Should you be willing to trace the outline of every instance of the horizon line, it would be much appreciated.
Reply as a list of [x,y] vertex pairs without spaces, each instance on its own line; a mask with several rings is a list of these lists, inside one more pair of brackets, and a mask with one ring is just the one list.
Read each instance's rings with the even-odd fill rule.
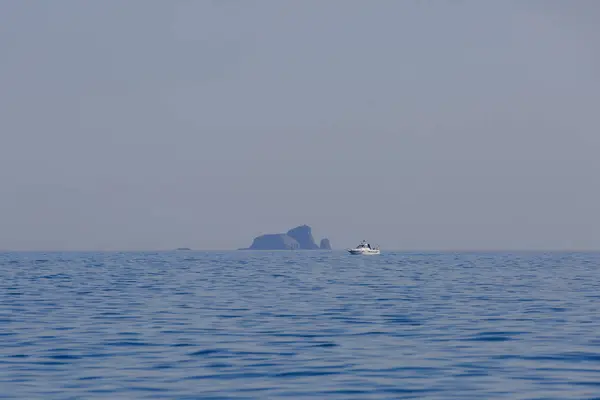
[[[179,253],[192,252],[292,252],[308,253],[323,252],[345,252],[347,249],[336,249],[326,250],[320,249],[308,250],[304,249],[284,250],[264,250],[240,248],[236,249],[211,249],[177,248],[175,249],[103,249],[80,249],[76,250],[60,249],[22,249],[18,250],[10,249],[0,249],[0,254],[5,253],[110,253],[144,253],[155,252],[166,253],[175,252]],[[382,249],[382,252],[403,253],[477,253],[504,252],[596,252],[600,252],[600,248],[593,249],[579,248],[574,248],[570,249],[566,248],[523,248],[519,249],[511,248],[503,248],[475,249],[459,248],[453,249]]]

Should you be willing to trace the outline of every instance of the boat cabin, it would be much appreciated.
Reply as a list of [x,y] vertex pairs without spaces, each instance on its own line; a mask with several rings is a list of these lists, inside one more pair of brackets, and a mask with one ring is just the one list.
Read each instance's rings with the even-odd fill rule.
[[364,240],[356,247],[359,248],[365,248],[372,249],[372,248],[369,243],[368,243]]

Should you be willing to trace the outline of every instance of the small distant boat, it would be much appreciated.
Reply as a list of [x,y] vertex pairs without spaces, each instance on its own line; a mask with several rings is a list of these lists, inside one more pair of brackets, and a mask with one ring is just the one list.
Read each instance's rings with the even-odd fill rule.
[[364,240],[356,247],[351,249],[347,249],[348,252],[353,255],[376,255],[380,254],[380,251],[379,246],[373,247],[367,242]]

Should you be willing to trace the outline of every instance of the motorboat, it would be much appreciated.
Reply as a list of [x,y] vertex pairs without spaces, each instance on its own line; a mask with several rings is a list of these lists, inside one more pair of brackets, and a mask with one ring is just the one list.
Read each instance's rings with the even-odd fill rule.
[[347,249],[348,252],[353,255],[376,255],[380,254],[380,251],[379,246],[372,246],[367,242],[364,239],[359,245],[354,248],[350,249]]

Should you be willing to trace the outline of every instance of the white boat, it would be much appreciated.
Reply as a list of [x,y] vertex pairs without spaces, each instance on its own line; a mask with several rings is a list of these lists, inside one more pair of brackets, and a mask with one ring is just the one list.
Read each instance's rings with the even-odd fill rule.
[[376,255],[380,254],[380,251],[379,246],[373,247],[368,243],[364,240],[356,247],[351,249],[347,249],[347,250],[350,254],[357,255]]

